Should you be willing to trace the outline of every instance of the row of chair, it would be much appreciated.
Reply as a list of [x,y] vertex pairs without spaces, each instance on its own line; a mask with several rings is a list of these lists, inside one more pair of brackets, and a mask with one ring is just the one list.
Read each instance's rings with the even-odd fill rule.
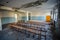
[[[45,26],[41,27],[42,25],[40,25],[40,26],[36,24],[32,24],[27,22],[27,23],[22,23],[22,22],[14,24],[11,25],[11,28],[15,29],[15,30],[19,31],[27,35],[27,37],[37,38],[38,40],[41,40],[41,36],[45,37],[45,40],[46,40],[46,33],[47,31],[45,30],[45,28],[44,28]],[[42,32],[45,32],[45,35],[44,34],[41,34]],[[38,35],[38,37],[36,35]],[[38,28],[40,28],[38,29]],[[39,33],[39,32],[41,32]],[[32,25],[33,25],[33,26]],[[38,27],[39,26],[39,27]],[[43,30],[44,29],[44,30]],[[34,31],[35,31],[35,32]],[[37,32],[37,33],[36,33]]]

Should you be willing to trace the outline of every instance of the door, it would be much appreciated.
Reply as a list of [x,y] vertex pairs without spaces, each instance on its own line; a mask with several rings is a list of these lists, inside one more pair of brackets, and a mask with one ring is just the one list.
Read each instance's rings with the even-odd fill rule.
[[51,16],[47,15],[46,18],[46,22],[50,22],[51,20]]

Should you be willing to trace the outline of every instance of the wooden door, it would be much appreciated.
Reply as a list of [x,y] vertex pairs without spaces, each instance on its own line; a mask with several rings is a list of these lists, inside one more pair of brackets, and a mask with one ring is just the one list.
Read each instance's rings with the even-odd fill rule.
[[51,17],[52,16],[48,15],[46,17],[46,22],[50,22],[51,21]]

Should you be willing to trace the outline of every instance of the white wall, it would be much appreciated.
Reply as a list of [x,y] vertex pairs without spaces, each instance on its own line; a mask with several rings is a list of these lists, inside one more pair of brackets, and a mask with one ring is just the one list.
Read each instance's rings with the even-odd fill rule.
[[2,17],[14,17],[15,16],[14,13],[16,12],[6,11],[1,11],[2,15]]
[[2,13],[0,11],[0,19],[2,17]]
[[8,11],[0,11],[2,13],[0,13],[2,16],[1,15],[2,24],[13,23],[13,22],[17,22],[16,17],[15,16],[16,12]]
[[31,16],[43,16],[50,15],[50,12],[45,12],[47,13],[31,13]]
[[[49,13],[51,12],[47,12],[45,13],[31,13],[31,17],[33,16],[36,17],[41,16],[45,17],[44,20],[39,20],[42,21],[46,21],[46,16],[51,14]],[[38,20],[30,20],[33,21],[40,21]],[[32,19],[33,18],[31,18],[31,19]]]
[[[25,12],[25,13],[18,13],[17,15],[18,15],[18,20],[25,20],[28,21],[28,12]],[[25,18],[22,18],[25,17]],[[26,19],[25,19],[26,18]]]

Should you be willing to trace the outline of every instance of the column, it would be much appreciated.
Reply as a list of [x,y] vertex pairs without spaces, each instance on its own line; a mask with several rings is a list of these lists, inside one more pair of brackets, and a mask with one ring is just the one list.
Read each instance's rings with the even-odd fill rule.
[[57,20],[58,24],[57,28],[58,26],[58,30],[56,31],[58,31],[58,35],[60,35],[60,0],[58,0],[58,19]]
[[2,27],[1,18],[0,19],[0,31],[2,31]]
[[17,19],[17,14],[15,14],[15,17],[16,21],[15,22],[19,21]]
[[29,12],[27,10],[27,21],[29,20],[29,16],[28,18],[29,14],[28,16]]

